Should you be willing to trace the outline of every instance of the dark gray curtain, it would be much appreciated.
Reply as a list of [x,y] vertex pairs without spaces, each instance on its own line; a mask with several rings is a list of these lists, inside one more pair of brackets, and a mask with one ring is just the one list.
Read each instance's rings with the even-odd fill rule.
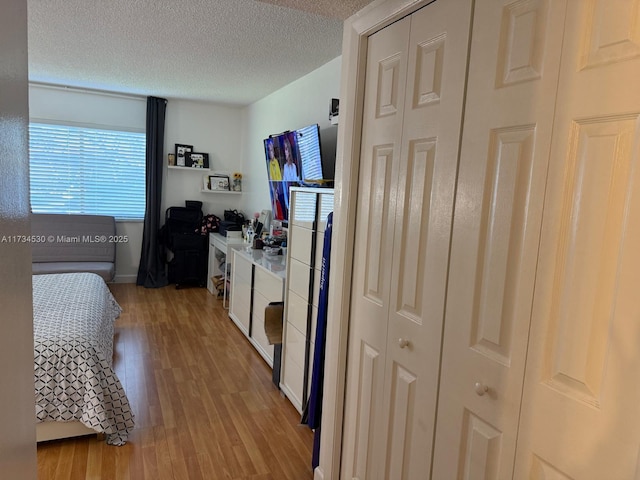
[[161,211],[164,134],[166,108],[167,100],[155,97],[147,97],[146,133],[146,205],[141,255],[136,284],[149,288],[165,287],[168,283],[166,268],[159,243],[158,235],[160,227],[160,217]]

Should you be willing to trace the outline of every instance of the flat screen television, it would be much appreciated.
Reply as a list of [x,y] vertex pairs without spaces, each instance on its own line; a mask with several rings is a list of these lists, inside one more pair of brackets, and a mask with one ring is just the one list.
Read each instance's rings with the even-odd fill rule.
[[289,201],[289,189],[293,186],[315,184],[323,180],[323,170],[319,127],[317,123],[300,129],[270,136],[264,140],[264,146],[273,217],[273,219],[282,221],[286,227],[288,223]]

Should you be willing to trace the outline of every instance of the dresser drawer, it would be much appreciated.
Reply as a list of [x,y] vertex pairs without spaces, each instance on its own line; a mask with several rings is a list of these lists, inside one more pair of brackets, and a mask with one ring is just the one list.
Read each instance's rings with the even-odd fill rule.
[[246,334],[248,333],[250,318],[251,287],[249,283],[241,282],[234,282],[230,305],[230,315],[241,330]]
[[309,285],[311,270],[309,266],[295,259],[290,259],[290,263],[288,275],[289,275],[289,289],[297,294],[308,302],[309,296]]
[[289,393],[289,398],[292,404],[297,408],[300,413],[302,413],[302,401],[303,379],[303,374],[304,368],[293,361],[285,351],[283,361],[283,383]]
[[251,285],[250,281],[248,281],[241,277],[235,277],[233,281],[231,293],[231,301],[236,304],[243,303],[249,304],[251,299]]
[[301,333],[305,334],[306,332],[307,317],[308,311],[308,302],[294,292],[290,291],[287,304],[287,310],[286,321],[294,325]]
[[285,353],[293,361],[301,367],[303,367],[305,362],[305,351],[306,339],[304,335],[290,323],[287,323],[287,326],[285,334]]
[[238,252],[234,252],[233,273],[234,277],[242,278],[246,283],[251,283],[252,273],[252,269],[253,265],[251,261]]
[[298,226],[291,227],[289,243],[290,245],[291,258],[298,260],[308,265],[311,265],[311,257],[314,233],[312,230]]
[[276,302],[283,301],[283,279],[270,274],[263,270],[263,269],[259,267],[255,269],[254,284],[254,290],[259,292],[270,302]]
[[283,374],[283,383],[294,398],[290,398],[295,407],[301,410],[302,406],[304,378],[304,362],[305,338],[289,322],[286,328],[284,349],[283,353],[284,357]]

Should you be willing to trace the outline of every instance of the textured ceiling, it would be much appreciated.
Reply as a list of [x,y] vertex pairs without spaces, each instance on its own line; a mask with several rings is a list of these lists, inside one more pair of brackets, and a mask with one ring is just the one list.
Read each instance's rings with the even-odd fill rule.
[[197,100],[239,105],[249,104],[323,65],[341,54],[342,21],[372,0],[179,0],[28,0],[29,16],[29,65],[30,81],[118,92]]

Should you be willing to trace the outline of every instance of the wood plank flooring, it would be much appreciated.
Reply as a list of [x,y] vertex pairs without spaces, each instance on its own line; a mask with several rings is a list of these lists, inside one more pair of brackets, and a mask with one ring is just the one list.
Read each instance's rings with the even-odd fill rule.
[[299,480],[312,479],[311,462],[312,432],[308,427],[299,425],[299,414],[271,382],[271,370],[229,318],[220,301],[201,288],[175,290],[173,286],[157,289],[147,289],[130,284],[112,284],[111,290],[124,311],[116,323],[116,333],[114,366],[131,402],[136,418],[136,427],[125,447],[106,446],[103,438],[93,436],[47,442],[38,445],[38,479],[181,480],[212,479]]

